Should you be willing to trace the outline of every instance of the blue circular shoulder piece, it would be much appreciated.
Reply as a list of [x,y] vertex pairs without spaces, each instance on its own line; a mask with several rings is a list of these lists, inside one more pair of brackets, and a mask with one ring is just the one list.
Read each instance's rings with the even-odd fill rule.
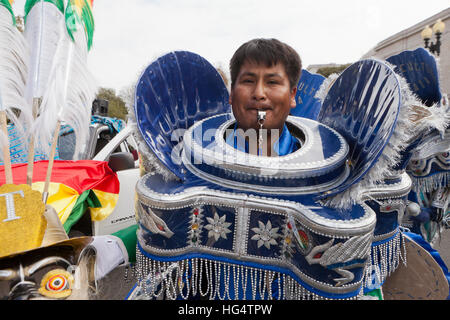
[[199,177],[210,182],[231,188],[249,191],[256,191],[275,194],[312,194],[322,191],[326,191],[342,183],[348,175],[348,169],[346,165],[346,157],[348,153],[348,145],[341,135],[334,130],[314,120],[290,116],[287,120],[287,125],[291,133],[301,135],[302,145],[300,149],[288,155],[276,157],[272,157],[253,155],[237,149],[227,143],[225,139],[228,130],[233,131],[235,120],[232,114],[221,114],[198,122],[187,131],[184,137],[183,162],[186,168]]
[[326,78],[321,75],[311,73],[306,70],[302,70],[302,73],[298,84],[296,96],[296,107],[291,110],[291,115],[316,120],[318,115],[320,111],[321,103],[319,99],[315,98],[315,95]]
[[380,61],[370,59],[357,62],[347,68],[334,82],[323,102],[318,121],[334,129],[344,137],[350,147],[348,161],[351,169],[351,173],[345,182],[335,189],[328,192],[327,197],[342,192],[360,180],[376,162],[383,151],[393,132],[396,124],[401,102],[401,98],[399,81],[392,69]]
[[405,51],[399,54],[389,57],[386,61],[395,66],[394,71],[405,79],[408,83],[411,91],[418,96],[425,105],[430,106],[440,102],[442,98],[442,94],[440,90],[439,81],[439,77],[436,60],[430,52],[423,48],[419,48],[413,51]]
[[214,115],[230,111],[230,107],[228,102],[229,94],[221,76],[211,64],[199,55],[185,51],[177,51],[162,56],[147,67],[141,76],[136,86],[135,99],[135,110],[137,126],[143,138],[150,149],[165,166],[179,178],[183,178],[182,164],[172,157],[172,151],[180,141],[185,130],[191,126],[197,121]]

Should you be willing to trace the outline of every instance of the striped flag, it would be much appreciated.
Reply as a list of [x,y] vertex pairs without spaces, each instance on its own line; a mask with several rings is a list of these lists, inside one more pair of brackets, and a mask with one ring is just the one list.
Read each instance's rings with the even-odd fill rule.
[[[49,191],[49,197],[47,203],[55,208],[62,223],[67,232],[81,217],[89,207],[92,221],[101,221],[110,215],[113,211],[118,199],[119,189],[119,181],[117,175],[110,168],[106,162],[90,160],[69,161],[61,160],[55,160]],[[34,168],[32,189],[42,192],[47,171],[48,161],[40,161],[34,163]],[[13,164],[12,166],[14,181],[17,185],[26,183],[26,176],[27,164]],[[0,165],[0,185],[5,184],[4,173],[4,167]]]

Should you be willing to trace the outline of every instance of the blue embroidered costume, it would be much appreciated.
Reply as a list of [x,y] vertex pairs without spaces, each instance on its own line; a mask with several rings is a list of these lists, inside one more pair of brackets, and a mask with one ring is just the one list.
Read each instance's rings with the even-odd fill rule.
[[[393,170],[409,137],[399,136],[397,132],[412,132],[413,124],[404,120],[411,107],[404,98],[407,91],[389,64],[373,59],[360,61],[347,68],[331,86],[322,91],[324,96],[310,104],[319,110],[308,110],[310,117],[289,116],[278,142],[277,157],[265,157],[249,153],[249,146],[238,142],[239,135],[228,101],[228,92],[220,76],[208,62],[196,54],[182,51],[170,53],[160,58],[146,69],[137,83],[135,113],[141,152],[147,172],[137,184],[137,219],[139,224],[136,263],[138,282],[129,299],[197,299],[356,299],[384,285],[405,258],[405,246],[416,242],[404,235],[398,221],[404,210],[412,182],[405,170]],[[435,295],[448,296],[448,285],[443,274],[435,273]],[[234,128],[231,135],[224,137],[228,128]],[[310,94],[309,90],[303,90],[299,95]]]

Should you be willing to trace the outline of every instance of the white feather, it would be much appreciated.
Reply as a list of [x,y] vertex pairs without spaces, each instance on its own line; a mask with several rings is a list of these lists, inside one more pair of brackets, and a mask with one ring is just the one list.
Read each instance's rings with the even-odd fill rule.
[[[27,75],[27,69],[28,53],[26,44],[23,36],[17,29],[13,22],[13,17],[8,9],[0,4],[0,97],[0,110],[4,111],[8,119],[15,125],[16,129],[22,137],[26,137],[26,129],[30,128],[32,119],[30,109],[23,97],[25,88],[25,83]],[[8,138],[3,133],[0,142],[0,146],[5,146],[8,142]],[[14,112],[14,110],[21,111],[19,119]],[[24,138],[20,143],[26,143]]]
[[77,159],[84,147],[88,138],[92,102],[95,98],[97,86],[93,76],[87,67],[87,42],[84,31],[81,27],[74,34],[75,42],[72,42],[64,25],[57,47],[56,52],[50,73],[50,80],[47,88],[44,93],[39,117],[37,118],[33,127],[33,131],[39,142],[39,147],[47,154],[50,149],[50,144],[57,122],[60,121],[72,127],[74,131],[76,139],[76,143],[74,155],[74,159]]
[[31,58],[25,96],[30,103],[33,98],[39,98],[43,96],[48,84],[50,73],[52,67],[58,44],[61,34],[64,30],[64,15],[54,4],[44,1],[35,4],[29,12],[26,18],[25,29],[24,33],[26,41],[30,49]]
[[325,98],[328,93],[329,89],[330,89],[334,82],[339,76],[340,75],[336,73],[332,73],[334,74],[329,75],[323,82],[317,91],[314,97],[320,101],[322,103],[324,102]]
[[[29,106],[31,114],[35,117],[40,113],[40,106],[35,105],[35,99],[41,99],[48,89],[51,70],[57,49],[58,42],[64,29],[64,14],[53,3],[45,1],[40,1],[35,3],[25,17],[24,35],[30,54],[30,58],[28,68],[29,69],[24,96]],[[34,122],[29,133],[30,140],[34,142],[34,146],[37,146],[38,153],[46,153],[48,156],[50,148],[49,143],[50,139],[44,140],[45,134],[38,134],[37,138],[35,124]],[[35,153],[34,149],[30,147],[29,152]],[[37,111],[32,109],[38,107]]]

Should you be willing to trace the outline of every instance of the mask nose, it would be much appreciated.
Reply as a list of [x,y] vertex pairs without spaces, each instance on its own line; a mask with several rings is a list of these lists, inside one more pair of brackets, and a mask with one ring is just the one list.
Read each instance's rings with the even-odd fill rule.
[[29,300],[30,298],[38,296],[38,293],[36,289],[36,284],[32,282],[28,281],[22,281],[15,285],[11,290],[9,296],[8,300]]

